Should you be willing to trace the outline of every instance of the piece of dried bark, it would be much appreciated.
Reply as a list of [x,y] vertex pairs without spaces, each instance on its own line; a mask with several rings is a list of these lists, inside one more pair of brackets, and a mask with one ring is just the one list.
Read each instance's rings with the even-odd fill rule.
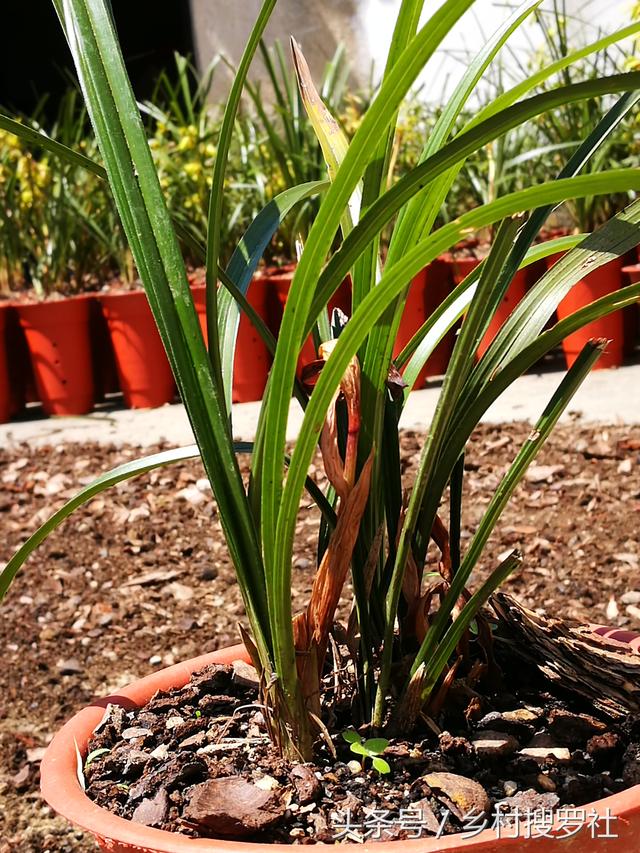
[[264,830],[283,818],[286,809],[277,791],[265,791],[238,776],[231,776],[210,780],[196,786],[193,790],[190,801],[183,813],[185,818],[206,827],[218,835],[235,837],[252,834]]
[[452,807],[452,811],[460,818],[467,814],[481,815],[489,812],[491,806],[489,798],[483,787],[477,782],[466,777],[455,774],[443,772],[428,773],[422,777],[424,781],[439,799],[443,795]]
[[146,798],[141,801],[134,811],[131,819],[135,822],[146,826],[155,827],[161,826],[168,816],[169,808],[169,798],[166,788],[161,788],[153,798]]

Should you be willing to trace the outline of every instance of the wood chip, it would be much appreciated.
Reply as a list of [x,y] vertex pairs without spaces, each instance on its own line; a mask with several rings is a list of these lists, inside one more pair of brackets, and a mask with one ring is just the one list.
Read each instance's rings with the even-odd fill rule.
[[422,777],[424,781],[433,791],[437,795],[444,795],[461,817],[472,812],[477,815],[488,813],[491,806],[489,798],[483,787],[477,782],[466,777],[455,774],[438,772],[426,774]]
[[265,791],[237,776],[232,776],[207,781],[194,787],[189,803],[184,810],[184,817],[206,827],[217,834],[235,837],[247,835],[262,831],[282,819],[286,809],[278,793],[273,791]]
[[153,798],[147,798],[143,799],[133,812],[131,820],[142,825],[153,827],[158,827],[166,820],[169,810],[169,798],[166,788],[161,788]]
[[143,586],[160,583],[165,583],[179,576],[181,573],[174,570],[164,570],[162,571],[151,571],[130,579],[121,584],[122,587]]

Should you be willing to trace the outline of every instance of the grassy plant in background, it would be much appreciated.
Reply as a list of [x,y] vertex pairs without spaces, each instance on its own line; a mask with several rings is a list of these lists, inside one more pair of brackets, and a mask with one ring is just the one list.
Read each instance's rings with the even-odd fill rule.
[[[561,166],[565,158],[564,149],[577,145],[584,134],[592,131],[612,104],[612,96],[604,95],[560,106],[551,112],[540,115],[535,123],[540,145],[548,148],[550,160]],[[562,63],[572,52],[570,33],[584,22],[573,20],[566,8],[565,0],[554,0],[550,8],[537,12],[537,24],[543,38],[543,46],[532,57],[532,70],[536,72],[553,64]],[[598,50],[563,68],[558,75],[566,86],[577,80],[597,79],[631,67],[634,53],[627,41],[620,44],[604,45]],[[638,167],[637,118],[622,125],[607,138],[585,167],[586,172],[601,172],[621,166]],[[625,192],[568,200],[564,205],[573,228],[582,232],[592,231],[621,209],[634,195]],[[543,92],[547,87],[546,83],[538,89]],[[604,36],[599,29],[595,35]]]
[[[2,221],[2,275],[7,290],[31,287],[39,298],[58,291],[67,293],[96,288],[117,273],[128,280],[133,276],[131,255],[109,189],[98,176],[50,151],[38,151],[7,131],[3,131],[0,149],[2,160],[0,175],[0,217]],[[98,158],[97,146],[92,137],[88,116],[78,89],[69,89],[60,102],[56,118],[48,128],[43,125],[42,103],[31,117],[20,117],[24,126],[88,157]]]
[[[151,148],[168,209],[175,220],[202,245],[206,239],[208,205],[221,122],[221,108],[211,100],[211,88],[222,61],[218,55],[201,75],[186,57],[175,54],[175,69],[161,74],[150,100],[141,106],[146,116]],[[252,121],[241,115],[237,117],[236,132],[229,155],[234,174],[225,185],[225,237],[223,254],[227,260],[244,230],[270,198],[268,192],[254,176],[255,164],[260,161],[257,136]],[[203,258],[193,253],[192,246],[184,245],[186,260],[191,265],[199,266]]]
[[[255,163],[254,180],[266,188],[266,201],[270,200],[278,193],[305,183],[321,180],[325,177],[326,171],[321,147],[306,114],[294,70],[279,40],[269,49],[261,39],[259,48],[268,79],[268,87],[247,81],[246,87],[255,116],[253,121],[259,140],[257,150],[261,159]],[[326,65],[320,85],[322,96],[329,109],[338,117],[344,115],[351,132],[356,130],[367,101],[365,93],[350,94],[347,89],[349,67],[343,46],[339,46],[331,59]],[[282,222],[268,254],[280,262],[296,258],[296,240],[305,238],[317,211],[318,198],[310,198],[298,205],[294,215]]]
[[23,281],[23,277],[20,220],[16,215],[21,201],[17,174],[19,161],[22,155],[22,148],[20,139],[10,132],[0,131],[0,231],[2,238],[0,244],[0,292],[7,295]]
[[[353,615],[341,636],[349,653],[354,725],[389,733],[410,731],[423,713],[442,706],[452,680],[481,676],[491,652],[491,630],[481,610],[491,594],[522,562],[514,551],[470,589],[470,579],[507,502],[607,342],[590,341],[565,376],[496,489],[465,548],[460,538],[465,446],[486,409],[513,381],[573,330],[638,300],[640,284],[622,288],[544,331],[559,301],[581,277],[640,242],[640,203],[633,204],[592,233],[532,246],[554,205],[573,199],[639,191],[640,176],[635,168],[580,172],[638,101],[639,72],[592,77],[530,94],[576,57],[571,54],[514,86],[466,118],[466,105],[507,39],[537,8],[536,0],[525,0],[471,60],[430,131],[416,165],[397,180],[389,179],[399,113],[417,78],[473,0],[447,0],[419,30],[422,1],[406,0],[401,4],[381,85],[350,142],[304,74],[305,103],[329,168],[330,183],[308,182],[275,197],[250,227],[225,267],[222,258],[226,232],[223,198],[236,139],[238,110],[247,73],[276,0],[265,0],[236,73],[218,133],[206,237],[209,338],[207,353],[191,298],[178,240],[122,59],[107,0],[54,0],[74,59],[113,194],[193,428],[197,447],[130,462],[84,489],[24,544],[0,575],[0,596],[38,543],[78,505],[118,481],[198,451],[210,482],[250,625],[242,637],[260,674],[273,738],[289,757],[311,759],[317,733],[326,729],[323,676],[336,610],[350,571],[354,592]],[[268,385],[261,408],[248,484],[240,475],[234,441],[228,352],[233,352],[239,310],[229,292],[243,305],[251,275],[285,215],[311,193],[324,193],[308,232],[286,305]],[[528,167],[517,181],[522,188],[462,212],[443,226],[436,221],[466,160],[503,135],[566,105],[611,96],[612,106],[552,178],[553,159],[544,184],[528,186]],[[489,256],[446,300],[392,366],[391,356],[407,286],[420,269],[466,236],[491,225],[495,235]],[[416,377],[437,343],[462,316],[463,321],[413,483],[402,478],[398,420]],[[297,513],[306,487],[322,515],[316,574],[306,610],[292,614],[291,571]],[[561,249],[571,249],[528,293],[480,360],[475,359],[479,343],[518,268]],[[311,390],[296,381],[298,354],[316,322],[323,340]],[[353,279],[353,314],[345,325],[326,321],[326,304],[350,271]],[[305,410],[298,439],[289,457],[285,442],[290,400],[294,392]],[[308,478],[309,466],[319,450],[330,487],[324,495]],[[386,258],[378,257],[381,235],[392,224]],[[391,366],[404,372],[398,383]]]

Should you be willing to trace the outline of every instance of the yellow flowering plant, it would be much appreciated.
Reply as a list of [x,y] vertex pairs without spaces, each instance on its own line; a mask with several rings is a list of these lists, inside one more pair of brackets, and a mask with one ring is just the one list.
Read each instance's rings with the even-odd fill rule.
[[[30,287],[40,299],[57,291],[69,293],[95,287],[115,274],[132,276],[131,256],[107,185],[95,175],[78,165],[24,143],[14,134],[0,129],[0,222],[2,233],[0,244],[0,282],[5,291]],[[54,122],[48,128],[40,107],[32,117],[22,117],[21,122],[27,127],[89,157],[99,158],[97,146],[90,133],[87,112],[76,88],[67,91],[62,99]]]

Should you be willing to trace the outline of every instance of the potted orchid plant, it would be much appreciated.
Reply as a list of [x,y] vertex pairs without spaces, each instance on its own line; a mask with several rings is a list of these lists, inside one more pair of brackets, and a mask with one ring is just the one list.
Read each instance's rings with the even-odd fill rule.
[[[264,0],[230,90],[217,144],[205,245],[186,235],[206,265],[208,349],[200,328],[178,242],[185,230],[169,216],[106,0],[54,0],[76,67],[107,173],[86,157],[81,164],[108,180],[194,433],[197,444],[128,462],[85,487],[26,541],[0,574],[0,597],[33,551],[74,509],[114,483],[177,460],[199,455],[209,480],[247,614],[241,645],[159,672],[80,712],[54,739],[42,764],[43,795],[56,810],[93,832],[104,849],[164,851],[262,849],[261,842],[364,840],[350,818],[386,809],[385,834],[413,850],[500,849],[488,816],[495,807],[495,758],[515,754],[525,776],[535,766],[531,792],[548,804],[556,764],[579,757],[534,739],[544,711],[529,699],[502,715],[507,694],[516,703],[518,666],[507,691],[495,647],[505,600],[490,617],[485,609],[495,591],[523,562],[515,550],[479,579],[477,564],[508,500],[608,342],[589,340],[561,382],[503,477],[468,542],[461,538],[465,446],[486,409],[515,379],[570,333],[639,299],[638,283],[607,295],[545,330],[548,319],[577,280],[640,243],[640,202],[635,202],[594,232],[533,244],[551,209],[567,199],[640,190],[640,176],[634,168],[582,174],[583,166],[640,98],[640,73],[632,72],[559,85],[528,98],[528,92],[590,52],[640,29],[634,25],[566,56],[507,90],[459,128],[458,119],[481,78],[511,34],[536,11],[538,0],[524,0],[468,64],[427,139],[418,164],[399,179],[389,181],[389,166],[401,101],[473,0],[446,0],[421,28],[422,0],[401,2],[383,80],[350,143],[315,89],[299,45],[291,44],[302,99],[322,148],[329,177],[282,191],[259,213],[224,268],[220,265],[225,182],[235,119],[251,61],[277,0]],[[439,226],[436,218],[466,158],[503,134],[563,104],[608,94],[612,107],[551,180],[504,195]],[[306,199],[320,195],[320,203],[301,250],[276,341],[252,308],[247,295],[257,263],[285,216]],[[466,236],[491,225],[495,236],[489,254],[448,296],[394,359],[393,350],[408,285],[419,271]],[[406,482],[400,462],[398,419],[416,379],[437,344],[460,319],[462,323],[412,482]],[[233,438],[232,378],[239,318],[246,312],[274,356],[254,442],[239,444]],[[638,789],[621,792],[611,772],[577,842],[586,851],[616,817],[621,849],[632,849],[640,820]],[[300,500],[312,500],[321,516],[316,575],[305,611],[292,613],[292,555]],[[478,361],[477,349],[517,270],[562,249],[565,256],[530,289]],[[354,285],[351,317],[325,308],[349,272]],[[293,451],[285,443],[291,396],[305,411]],[[576,727],[600,736],[610,725],[600,718],[566,710]],[[311,333],[317,359],[298,377],[298,356]],[[514,726],[519,735],[486,730],[486,711]],[[520,829],[519,850],[551,843]],[[318,453],[326,476],[323,489],[309,471]],[[337,794],[352,807],[335,830]],[[616,645],[628,673],[636,663],[633,650]],[[237,454],[252,455],[249,480],[241,475]],[[393,222],[387,256],[380,256],[380,234]],[[349,576],[354,590],[350,609],[339,609]],[[567,837],[553,813],[547,838]],[[477,820],[472,835],[441,838],[469,827],[466,819]],[[615,682],[607,672],[598,684],[605,695]]]

